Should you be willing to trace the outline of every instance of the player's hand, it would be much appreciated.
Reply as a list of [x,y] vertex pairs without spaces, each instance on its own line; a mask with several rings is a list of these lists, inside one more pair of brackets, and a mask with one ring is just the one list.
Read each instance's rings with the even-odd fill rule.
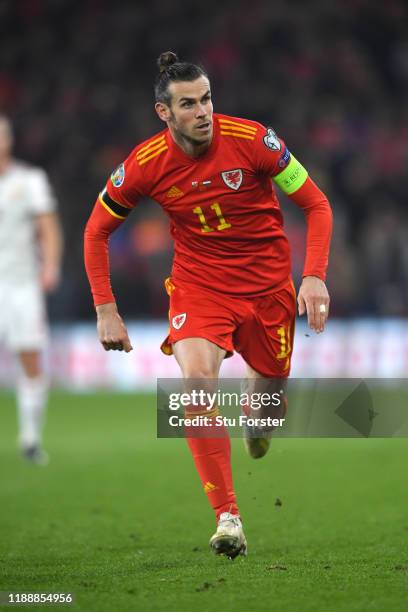
[[58,267],[48,265],[44,265],[41,270],[40,276],[41,286],[43,290],[47,293],[51,293],[56,290],[59,284],[60,280],[60,271]]
[[115,303],[108,303],[96,307],[97,315],[97,328],[99,339],[101,343],[106,351],[115,350],[129,352],[134,349],[131,344],[125,324],[119,314]]
[[308,276],[303,278],[301,286],[298,293],[298,311],[300,316],[307,312],[308,322],[310,328],[318,333],[324,331],[325,324],[328,318],[330,298],[325,284],[320,278],[313,276]]

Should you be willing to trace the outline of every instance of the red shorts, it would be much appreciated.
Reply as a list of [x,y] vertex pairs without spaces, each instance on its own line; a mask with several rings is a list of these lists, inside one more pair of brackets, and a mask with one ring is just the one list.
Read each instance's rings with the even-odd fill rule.
[[168,278],[165,284],[170,297],[170,308],[169,312],[170,328],[169,334],[161,346],[162,351],[166,354],[172,354],[172,344],[183,339],[195,337],[205,338],[227,351],[226,357],[231,356],[234,350],[238,352],[249,366],[264,377],[285,377],[289,376],[293,342],[294,326],[296,311],[296,292],[291,278],[270,295],[251,299],[234,297],[189,285],[175,286]]

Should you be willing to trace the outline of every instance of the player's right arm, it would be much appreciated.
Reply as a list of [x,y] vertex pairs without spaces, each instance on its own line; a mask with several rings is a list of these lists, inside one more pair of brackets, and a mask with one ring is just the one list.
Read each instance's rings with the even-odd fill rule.
[[140,169],[135,162],[133,153],[112,175],[105,188],[99,195],[85,229],[84,238],[84,254],[85,266],[93,297],[97,316],[97,328],[99,339],[105,350],[132,351],[132,346],[125,325],[119,314],[110,281],[109,240],[110,236],[124,221],[143,193],[140,174]]
[[97,320],[97,330],[99,339],[105,350],[116,350],[130,352],[133,348],[130,341],[126,327],[118,312],[116,304],[115,302],[96,306]]

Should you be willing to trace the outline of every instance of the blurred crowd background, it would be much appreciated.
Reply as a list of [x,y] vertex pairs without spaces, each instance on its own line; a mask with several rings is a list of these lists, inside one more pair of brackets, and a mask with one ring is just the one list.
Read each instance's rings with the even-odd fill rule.
[[[66,244],[62,285],[50,304],[52,320],[68,321],[94,318],[93,309],[82,261],[82,234],[89,213],[109,174],[137,143],[163,128],[154,111],[153,86],[157,56],[164,50],[175,50],[182,60],[201,62],[211,76],[215,111],[253,119],[272,126],[329,197],[335,213],[335,230],[328,281],[334,317],[408,315],[408,221],[407,217],[408,143],[408,3],[404,0],[377,2],[366,0],[214,1],[152,0],[148,2],[93,0],[0,0],[0,110],[11,117],[16,131],[16,156],[47,169],[58,199]],[[167,221],[157,203],[143,201],[111,241],[112,282],[123,315],[140,318],[166,318],[167,300],[162,283],[170,271],[172,250]],[[280,197],[292,250],[295,281],[300,280],[305,246],[305,224],[292,202]]]

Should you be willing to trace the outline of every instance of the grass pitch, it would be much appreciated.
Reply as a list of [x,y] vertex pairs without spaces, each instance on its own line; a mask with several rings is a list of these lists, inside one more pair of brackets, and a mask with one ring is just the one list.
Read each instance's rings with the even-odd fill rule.
[[0,591],[75,593],[74,609],[86,611],[146,610],[167,611],[199,610],[225,612],[241,610],[318,611],[402,611],[408,608],[408,534],[407,439],[278,439],[265,459],[254,461],[245,455],[241,440],[232,440],[235,483],[249,545],[249,556],[231,561],[211,555],[207,542],[214,529],[214,520],[188,452],[184,440],[156,440],[155,397],[103,394],[82,396],[54,393],[51,398],[45,441],[52,460],[47,469],[26,465],[15,452],[15,408],[12,395],[0,394]]

